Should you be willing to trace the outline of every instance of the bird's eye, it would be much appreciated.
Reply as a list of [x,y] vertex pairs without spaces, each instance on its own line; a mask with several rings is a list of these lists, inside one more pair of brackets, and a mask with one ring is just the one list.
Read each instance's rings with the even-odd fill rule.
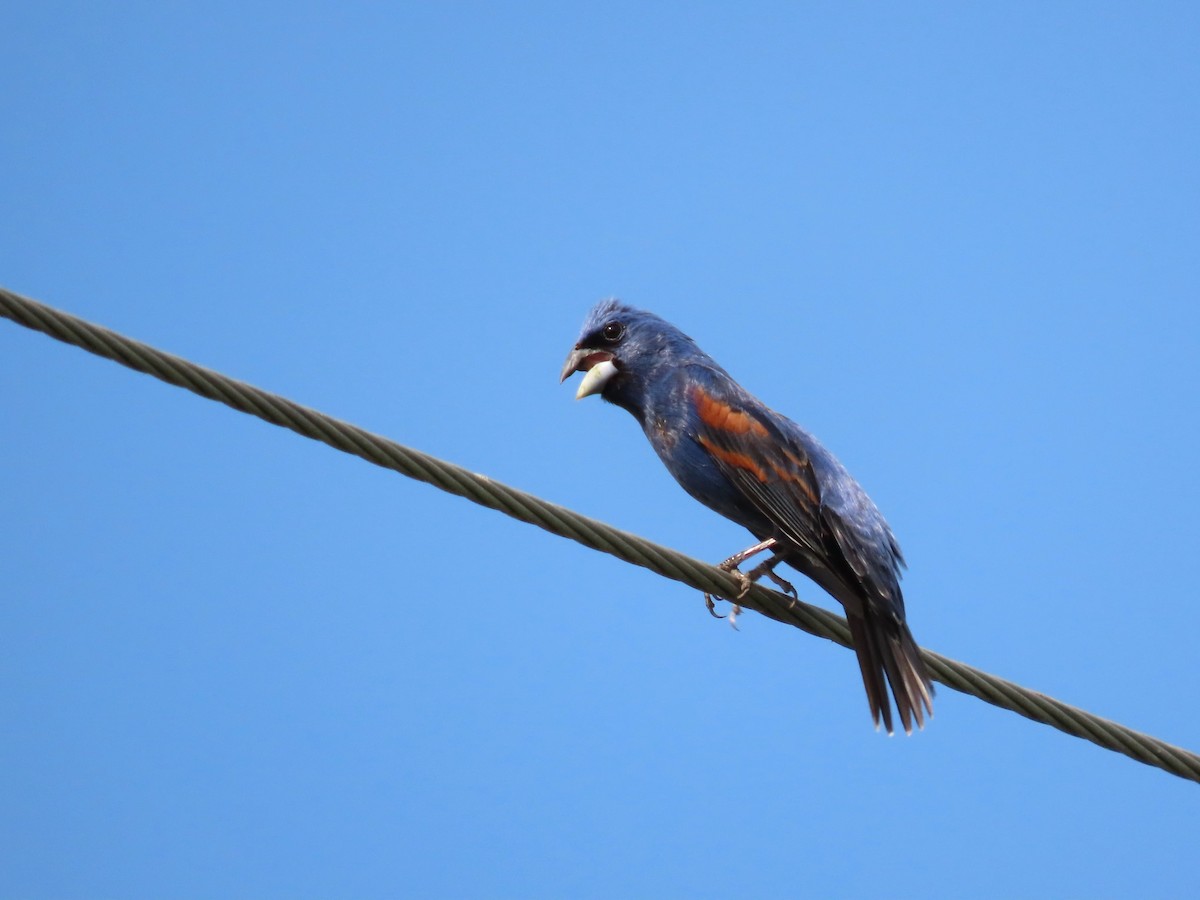
[[620,340],[624,333],[624,324],[614,321],[605,325],[602,331],[602,336],[607,342],[614,343]]

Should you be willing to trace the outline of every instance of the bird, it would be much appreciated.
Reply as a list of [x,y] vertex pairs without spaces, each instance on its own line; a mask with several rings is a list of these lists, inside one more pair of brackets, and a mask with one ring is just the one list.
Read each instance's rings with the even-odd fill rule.
[[[795,597],[795,589],[773,571],[781,561],[807,577],[843,605],[875,726],[893,734],[891,695],[906,735],[932,717],[933,686],[907,622],[900,580],[904,557],[887,521],[847,469],[809,432],[755,398],[681,330],[652,313],[607,298],[591,309],[561,371],[560,384],[576,372],[584,373],[575,397],[597,395],[632,414],[670,474],[692,498],[750,531],[757,542],[720,564],[743,582],[733,613],[753,582],[766,575]],[[738,568],[746,559],[769,550],[772,556],[747,574]]]

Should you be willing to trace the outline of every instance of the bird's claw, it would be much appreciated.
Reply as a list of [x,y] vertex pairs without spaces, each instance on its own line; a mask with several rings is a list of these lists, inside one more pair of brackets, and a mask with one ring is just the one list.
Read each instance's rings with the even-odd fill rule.
[[786,594],[792,598],[793,604],[799,601],[797,591],[791,583],[781,577],[770,568],[766,568],[765,571],[759,572],[759,569],[763,569],[766,564],[757,568],[750,573],[752,579],[765,575],[778,587]]
[[742,611],[740,602],[748,593],[757,576],[752,571],[751,576],[741,572],[737,567],[740,561],[737,557],[731,557],[717,567],[729,573],[739,581],[739,588],[735,598],[729,601],[732,605],[730,612],[727,617],[717,613],[713,596],[705,591],[704,596],[707,609],[714,618],[728,618],[731,626],[736,630],[738,617]]
[[735,567],[729,573],[739,580],[740,586],[736,597],[732,602],[732,606],[728,617],[731,627],[737,630],[737,619],[742,611],[740,603],[749,592],[754,582],[753,578],[743,573]]

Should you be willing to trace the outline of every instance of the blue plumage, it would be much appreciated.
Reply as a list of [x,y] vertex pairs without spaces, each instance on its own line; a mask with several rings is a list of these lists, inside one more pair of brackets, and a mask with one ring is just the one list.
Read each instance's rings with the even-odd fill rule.
[[892,713],[885,683],[889,682],[906,733],[932,713],[932,686],[906,622],[899,580],[903,559],[889,525],[863,490],[833,455],[800,426],[757,401],[681,331],[657,316],[608,299],[592,309],[562,373],[563,380],[576,370],[586,372],[579,396],[596,393],[633,414],[665,466],[685,490],[703,504],[749,529],[759,541],[773,541],[774,560],[784,561],[813,580],[845,607],[873,718],[892,732]]

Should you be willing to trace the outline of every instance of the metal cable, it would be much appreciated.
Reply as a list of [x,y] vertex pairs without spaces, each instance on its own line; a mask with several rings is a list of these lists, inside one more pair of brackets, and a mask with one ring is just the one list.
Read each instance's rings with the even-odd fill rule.
[[[0,288],[0,314],[22,325],[338,449],[598,550],[708,593],[730,597],[739,587],[734,577],[698,560],[402,445],[37,302]],[[936,653],[922,649],[922,654],[933,678],[951,688],[1186,779],[1200,783],[1200,756]],[[755,584],[742,605],[768,617],[847,647],[851,644],[844,618]]]

